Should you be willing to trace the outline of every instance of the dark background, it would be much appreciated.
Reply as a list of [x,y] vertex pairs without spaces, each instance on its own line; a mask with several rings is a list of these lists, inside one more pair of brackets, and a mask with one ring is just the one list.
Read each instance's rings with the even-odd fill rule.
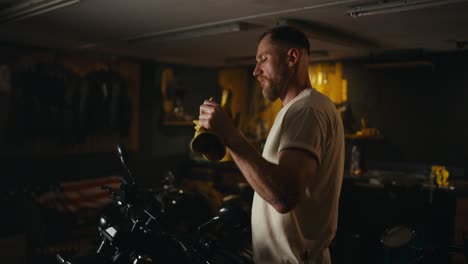
[[[428,173],[430,166],[435,164],[448,166],[453,179],[466,179],[468,143],[467,136],[468,109],[466,105],[468,98],[468,52],[454,52],[419,55],[398,55],[381,58],[372,57],[343,61],[343,78],[348,81],[348,96],[353,118],[351,130],[359,130],[359,118],[366,118],[368,126],[378,128],[383,136],[381,140],[359,140],[368,167],[374,169],[408,170]],[[146,186],[157,186],[166,171],[171,170],[180,178],[203,178],[204,174],[216,177],[234,171],[234,167],[213,169],[209,164],[200,164],[191,160],[188,145],[193,135],[193,126],[165,126],[162,122],[162,98],[160,86],[160,75],[163,67],[171,66],[186,92],[183,102],[187,113],[197,117],[199,104],[205,99],[214,96],[219,98],[221,90],[218,83],[218,69],[176,65],[165,65],[149,61],[136,61],[140,68],[140,90],[139,105],[134,105],[139,113],[138,150],[129,152],[129,165],[140,184]],[[340,212],[340,222],[334,252],[339,256],[336,260],[348,263],[379,263],[384,253],[378,242],[381,232],[392,225],[403,224],[411,225],[418,231],[420,243],[449,243],[453,240],[456,202],[457,196],[443,193],[437,196],[433,204],[428,202],[428,193],[417,189],[379,190],[355,187],[355,180],[348,180],[344,182]],[[0,234],[4,236],[27,232],[29,245],[42,245],[51,241],[51,235],[60,222],[55,214],[46,214],[29,200],[28,195],[33,191],[41,192],[61,182],[121,174],[121,167],[110,145],[109,151],[101,152],[62,153],[58,152],[11,154],[3,148],[0,158],[0,176],[2,192],[3,217]],[[398,67],[375,69],[372,65],[391,62],[400,63]],[[431,65],[413,66],[403,63],[417,60],[429,61]],[[5,111],[6,95],[0,94],[1,109]],[[63,238],[67,233],[55,234],[55,239]],[[3,144],[9,144],[3,129]],[[348,146],[357,142],[348,141]]]

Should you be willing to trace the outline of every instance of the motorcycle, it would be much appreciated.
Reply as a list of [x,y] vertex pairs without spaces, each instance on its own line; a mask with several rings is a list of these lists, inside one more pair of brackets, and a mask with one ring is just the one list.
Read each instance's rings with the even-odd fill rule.
[[408,226],[402,225],[400,226],[395,226],[384,231],[382,234],[380,241],[387,253],[389,263],[404,263],[419,264],[446,263],[449,254],[454,253],[461,254],[464,256],[465,262],[468,261],[468,238],[465,238],[463,244],[459,245],[425,246],[417,245],[416,240],[416,232]]
[[[69,261],[57,253],[56,257],[59,264],[144,264],[163,263],[186,264],[202,264],[219,263],[246,264],[253,263],[251,256],[248,252],[234,252],[225,247],[217,235],[221,234],[224,226],[231,230],[244,230],[248,224],[248,216],[244,210],[232,202],[222,205],[217,214],[204,223],[195,227],[188,225],[181,228],[180,223],[176,223],[170,228],[173,219],[180,219],[180,215],[175,218],[171,216],[174,206],[181,202],[191,200],[183,190],[173,186],[173,174],[166,175],[165,182],[162,189],[142,209],[139,203],[142,197],[148,197],[138,189],[134,178],[126,163],[126,156],[122,147],[117,145],[117,154],[125,172],[121,178],[121,185],[117,191],[107,186],[102,186],[109,194],[114,202],[114,208],[101,216],[99,220],[98,229],[101,241],[95,252],[73,257]],[[191,216],[186,214],[186,218]]]

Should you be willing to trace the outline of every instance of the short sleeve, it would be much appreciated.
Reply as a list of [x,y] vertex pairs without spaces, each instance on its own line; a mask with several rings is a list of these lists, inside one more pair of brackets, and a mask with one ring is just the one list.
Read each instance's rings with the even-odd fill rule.
[[282,131],[278,153],[283,150],[292,148],[297,149],[301,149],[307,151],[314,156],[319,164],[321,163],[321,155],[324,143],[325,135],[325,123],[323,113],[312,107],[296,107],[292,106],[287,112],[283,120],[281,129]]

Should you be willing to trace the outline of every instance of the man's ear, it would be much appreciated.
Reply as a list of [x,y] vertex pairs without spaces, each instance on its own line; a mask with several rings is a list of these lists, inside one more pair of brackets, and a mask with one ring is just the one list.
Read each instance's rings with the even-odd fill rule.
[[301,54],[300,55],[300,51],[296,48],[290,48],[288,52],[288,66],[290,66],[290,67],[299,63]]

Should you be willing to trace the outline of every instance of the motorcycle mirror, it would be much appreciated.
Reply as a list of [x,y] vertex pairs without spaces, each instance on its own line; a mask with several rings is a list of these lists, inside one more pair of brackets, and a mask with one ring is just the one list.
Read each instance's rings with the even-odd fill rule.
[[128,180],[126,177],[121,177],[124,179],[125,183],[128,183],[134,185],[135,183],[134,177],[128,168],[126,163],[127,161],[127,154],[122,145],[118,144],[117,143],[116,150],[117,156],[121,163],[125,169],[129,178]]
[[58,263],[63,264],[71,264],[71,263],[65,260],[60,254],[56,254],[56,261],[57,259]]
[[406,226],[397,226],[392,228],[385,230],[381,237],[381,242],[385,247],[390,248],[397,248],[406,245],[414,238],[415,234],[414,230],[413,230]]
[[121,163],[125,165],[126,163],[127,156],[126,153],[123,148],[119,143],[116,147],[116,152],[119,159]]

